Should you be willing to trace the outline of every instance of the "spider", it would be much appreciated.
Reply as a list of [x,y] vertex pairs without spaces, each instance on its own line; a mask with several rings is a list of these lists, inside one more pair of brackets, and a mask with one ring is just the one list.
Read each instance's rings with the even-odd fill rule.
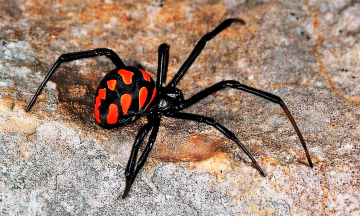
[[[214,93],[228,87],[244,91],[261,97],[277,104],[282,108],[293,126],[305,151],[309,166],[313,167],[311,159],[303,137],[287,107],[280,97],[267,92],[250,87],[233,80],[222,81],[211,86],[197,93],[188,99],[184,99],[182,91],[176,87],[179,82],[204,48],[206,43],[228,27],[233,23],[239,23],[245,26],[245,21],[238,18],[231,18],[225,20],[214,29],[206,34],[200,39],[191,53],[169,83],[165,86],[166,75],[168,67],[170,46],[164,43],[159,46],[158,53],[158,66],[156,84],[149,74],[142,69],[125,65],[118,55],[110,49],[104,48],[99,48],[92,50],[63,54],[59,57],[50,70],[39,87],[26,109],[27,113],[31,109],[45,85],[56,70],[63,63],[86,58],[90,58],[100,56],[107,56],[112,62],[116,68],[105,75],[105,76],[100,82],[96,91],[94,113],[96,122],[102,127],[107,129],[124,126],[134,121],[143,115],[146,115],[148,121],[145,125],[141,127],[135,139],[125,171],[125,187],[122,196],[123,199],[127,196],[134,181],[140,170],[144,165],[156,139],[159,129],[161,118],[163,116],[179,119],[185,119],[207,124],[213,127],[219,131],[229,139],[233,141],[243,150],[263,176],[265,176],[264,172],[252,155],[231,131],[213,119],[208,117],[196,114],[181,112],[185,109]],[[137,157],[140,146],[146,135],[151,131],[148,142],[139,159]]]

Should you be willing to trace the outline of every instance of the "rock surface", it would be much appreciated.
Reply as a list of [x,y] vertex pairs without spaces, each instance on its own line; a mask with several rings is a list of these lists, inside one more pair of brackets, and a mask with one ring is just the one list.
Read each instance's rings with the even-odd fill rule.
[[[322,1],[237,1],[233,0],[159,1],[92,1],[33,1],[0,1],[0,149],[0,215],[266,215],[359,215],[360,191],[359,151],[360,143],[360,2],[356,0]],[[280,96],[293,114],[307,142],[314,164],[313,170],[308,166],[302,147],[288,119],[278,106],[250,94],[229,89],[221,91],[185,111],[213,117],[234,132],[248,148],[266,172],[266,177],[262,177],[239,148],[209,126],[192,122],[164,118],[155,146],[126,199],[115,200],[124,188],[124,171],[132,144],[139,128],[146,122],[145,118],[119,129],[105,130],[96,125],[92,111],[95,89],[100,78],[114,67],[105,57],[84,60],[63,64],[51,79],[29,114],[25,112],[26,106],[47,72],[61,54],[107,46],[117,52],[127,65],[140,64],[156,78],[158,46],[165,41],[171,46],[168,81],[176,72],[201,36],[229,17],[238,17],[247,21],[245,26],[235,24],[209,42],[202,53],[180,83],[179,87],[187,97],[221,80],[233,79]]]

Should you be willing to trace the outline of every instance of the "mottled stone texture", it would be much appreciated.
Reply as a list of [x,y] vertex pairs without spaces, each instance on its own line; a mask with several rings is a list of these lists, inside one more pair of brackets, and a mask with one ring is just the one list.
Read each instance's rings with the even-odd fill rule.
[[[240,1],[232,0],[156,1],[84,0],[80,1],[44,0],[0,0],[0,215],[266,215],[359,215],[360,85],[360,4],[359,0],[287,1]],[[157,141],[148,161],[135,182],[129,196],[124,200],[115,200],[124,188],[124,171],[132,144],[140,126],[146,122],[144,118],[126,127],[106,131],[95,124],[93,113],[94,92],[101,77],[114,67],[105,57],[65,63],[51,79],[31,111],[27,114],[24,109],[52,64],[63,53],[85,50],[97,47],[108,47],[117,52],[127,65],[140,64],[156,78],[158,45],[165,41],[171,46],[168,81],[176,72],[201,36],[228,17],[239,17],[246,21],[246,27],[235,24],[209,42],[203,52],[180,83],[179,87],[187,97],[221,80],[232,79],[281,96],[293,114],[307,142],[315,166],[312,170],[307,164],[303,149],[290,123],[280,107],[250,94],[233,90],[222,90],[186,111],[211,116],[232,130],[249,149],[268,175],[263,178],[238,147],[209,126],[185,121],[163,118]]]

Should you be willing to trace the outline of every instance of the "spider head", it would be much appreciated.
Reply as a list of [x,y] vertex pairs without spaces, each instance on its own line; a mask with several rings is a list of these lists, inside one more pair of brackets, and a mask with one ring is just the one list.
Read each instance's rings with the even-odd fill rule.
[[184,101],[184,97],[182,91],[179,89],[175,87],[165,87],[160,89],[159,92],[159,100],[158,105],[159,109],[163,111],[172,110],[177,110],[179,109],[179,105]]

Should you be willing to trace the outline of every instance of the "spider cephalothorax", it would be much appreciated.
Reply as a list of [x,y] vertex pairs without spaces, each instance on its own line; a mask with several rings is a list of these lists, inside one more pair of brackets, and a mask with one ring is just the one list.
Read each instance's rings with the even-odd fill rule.
[[[147,115],[148,121],[139,131],[136,137],[125,171],[126,184],[122,198],[126,197],[138,173],[143,166],[153,146],[159,129],[161,117],[165,116],[174,118],[191,120],[211,125],[237,144],[247,155],[252,161],[261,174],[266,175],[251,154],[232,132],[211,118],[202,115],[180,112],[184,109],[198,102],[204,98],[220,90],[228,87],[240,90],[256,95],[280,105],[292,124],[305,151],[309,166],[313,166],[306,144],[292,116],[281,98],[273,94],[244,85],[234,80],[221,81],[203,90],[187,99],[184,99],[182,92],[176,86],[206,45],[206,42],[210,40],[233,23],[236,22],[244,25],[246,23],[242,19],[232,18],[224,21],[212,31],[204,35],[199,41],[189,56],[170,82],[166,86],[162,86],[165,81],[169,58],[169,46],[166,44],[161,44],[158,51],[159,57],[156,84],[149,74],[142,69],[126,66],[117,54],[110,49],[102,48],[80,52],[63,54],[58,59],[50,70],[27,107],[26,111],[29,111],[46,83],[61,63],[81,59],[95,57],[104,55],[110,59],[116,67],[103,78],[96,91],[94,110],[95,118],[96,122],[102,127],[107,128],[112,128],[125,125],[137,119],[142,115]],[[151,131],[146,147],[138,160],[137,157],[140,146],[145,137]]]

